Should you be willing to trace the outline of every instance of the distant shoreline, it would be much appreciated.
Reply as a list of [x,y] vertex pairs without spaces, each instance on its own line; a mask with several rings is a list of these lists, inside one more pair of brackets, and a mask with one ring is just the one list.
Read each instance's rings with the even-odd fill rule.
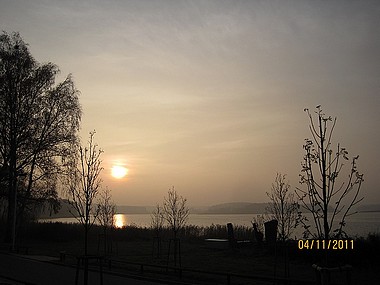
[[[268,203],[233,202],[229,203],[226,203],[209,206],[195,207],[190,207],[190,214],[201,215],[263,215],[267,210]],[[118,205],[115,213],[122,214],[151,214],[155,208],[152,206],[134,206]],[[69,218],[74,216],[69,212],[72,207],[67,200],[61,200],[61,208],[58,212],[53,214],[46,212],[42,212],[39,216],[40,219],[49,218]],[[380,212],[380,204],[370,204],[361,206],[352,210],[356,210],[356,213],[376,213]],[[331,211],[334,209],[328,209]]]

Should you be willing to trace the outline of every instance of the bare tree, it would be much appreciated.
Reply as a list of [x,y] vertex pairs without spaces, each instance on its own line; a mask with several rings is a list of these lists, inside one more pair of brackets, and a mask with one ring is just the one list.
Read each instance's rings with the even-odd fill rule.
[[16,216],[21,216],[27,207],[33,211],[34,205],[48,201],[57,201],[57,181],[62,169],[62,158],[69,155],[72,148],[78,141],[78,133],[81,115],[81,110],[78,98],[79,93],[76,89],[70,75],[61,83],[55,86],[55,79],[59,72],[58,67],[51,63],[39,64],[30,53],[28,46],[23,40],[18,33],[8,34],[4,32],[0,36],[0,174],[0,179],[7,190],[6,195],[8,211],[6,233],[6,239],[9,240],[11,224],[15,224]]
[[84,254],[88,255],[88,232],[91,227],[98,218],[98,216],[101,208],[95,205],[100,189],[102,181],[100,177],[100,174],[102,170],[100,157],[103,152],[94,141],[95,130],[94,132],[90,132],[88,146],[84,148],[81,146],[79,147],[77,159],[72,161],[68,173],[68,194],[69,202],[75,210],[72,213],[79,223],[83,225],[85,234],[84,241]]
[[113,227],[114,223],[114,216],[116,212],[116,204],[112,201],[111,190],[107,187],[106,186],[105,190],[100,193],[99,206],[98,204],[99,209],[99,213],[98,218],[100,224],[105,228],[109,228]]
[[151,228],[154,230],[156,237],[160,237],[161,232],[163,228],[164,222],[164,216],[163,209],[158,203],[155,208],[151,215]]
[[158,203],[155,208],[151,215],[151,227],[153,230],[155,235],[153,238],[153,248],[152,255],[154,256],[156,251],[156,257],[159,258],[161,254],[161,233],[163,228],[164,222],[164,216],[163,209]]
[[110,190],[107,186],[100,194],[98,209],[99,210],[98,219],[103,228],[103,234],[104,238],[103,242],[104,250],[104,254],[105,252],[106,254],[109,243],[110,243],[108,231],[113,228],[114,224],[114,216],[116,212],[116,206],[112,199],[111,192]]
[[168,259],[167,261],[169,266],[169,259],[171,250],[171,246],[172,240],[174,243],[174,266],[177,266],[177,255],[179,259],[179,264],[181,268],[181,253],[180,240],[178,237],[178,233],[186,224],[188,219],[189,213],[189,209],[186,204],[187,200],[181,196],[178,195],[173,186],[168,192],[168,196],[164,198],[163,209],[164,218],[168,224],[173,233],[173,239],[169,240],[168,255]]
[[176,239],[179,231],[187,222],[189,214],[189,209],[186,204],[187,199],[182,197],[178,195],[173,186],[168,192],[168,196],[164,198],[163,209],[164,217],[173,233]]
[[267,210],[272,216],[272,217],[278,221],[279,232],[279,236],[280,240],[284,241],[290,238],[291,235],[298,224],[299,210],[298,212],[299,207],[298,203],[294,199],[294,194],[289,192],[290,188],[289,184],[286,180],[286,174],[282,175],[281,173],[277,173],[275,180],[271,187],[271,192],[265,192],[271,201],[268,205]]
[[[319,105],[316,109],[316,123],[308,109],[305,109],[309,117],[310,121],[309,127],[312,135],[312,139],[306,139],[303,147],[306,153],[302,163],[302,171],[300,175],[300,184],[305,185],[304,189],[297,188],[296,193],[305,208],[312,214],[315,232],[310,227],[311,225],[304,221],[305,235],[311,235],[317,238],[329,239],[331,237],[341,237],[344,233],[343,229],[345,225],[346,217],[353,213],[351,210],[353,206],[360,202],[363,198],[359,198],[359,194],[363,180],[363,176],[357,169],[357,161],[360,156],[356,156],[351,159],[351,164],[346,178],[342,177],[344,165],[343,161],[349,161],[347,150],[338,144],[335,152],[332,147],[332,136],[336,123],[336,119],[325,115]],[[339,224],[335,230],[334,220],[339,217]]]

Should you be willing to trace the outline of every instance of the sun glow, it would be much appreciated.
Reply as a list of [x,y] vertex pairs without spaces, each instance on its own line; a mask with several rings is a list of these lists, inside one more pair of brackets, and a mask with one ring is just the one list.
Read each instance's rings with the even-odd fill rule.
[[122,228],[126,226],[126,222],[125,215],[119,214],[115,214],[114,217],[114,227],[118,228]]
[[127,175],[128,173],[128,169],[122,166],[118,165],[114,165],[111,170],[111,175],[115,178],[120,179]]

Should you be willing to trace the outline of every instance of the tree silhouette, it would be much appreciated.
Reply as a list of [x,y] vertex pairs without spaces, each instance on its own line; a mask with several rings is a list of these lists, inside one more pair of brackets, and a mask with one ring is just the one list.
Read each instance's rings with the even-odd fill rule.
[[161,232],[163,228],[164,222],[164,216],[163,209],[158,203],[151,215],[151,228],[152,228],[154,232],[156,237],[160,237]]
[[181,228],[185,225],[188,219],[189,213],[189,209],[186,204],[187,200],[181,196],[178,195],[173,186],[168,192],[168,196],[164,198],[163,208],[164,218],[168,224],[173,233],[174,238],[177,238],[178,233]]
[[[303,147],[305,152],[300,177],[300,184],[306,186],[302,189],[297,187],[296,193],[305,208],[312,214],[315,232],[310,228],[311,226],[306,219],[302,221],[305,231],[305,235],[311,235],[316,238],[328,239],[332,237],[342,237],[345,233],[343,229],[345,225],[345,220],[347,216],[353,213],[351,210],[353,206],[360,202],[363,198],[358,198],[363,180],[363,176],[357,169],[357,161],[359,156],[351,158],[351,165],[347,177],[340,180],[344,166],[343,161],[349,161],[347,150],[338,144],[335,152],[332,148],[332,136],[336,123],[336,119],[325,115],[320,106],[316,106],[316,116],[317,122],[315,122],[308,109],[305,109],[309,117],[310,122],[309,127],[312,135],[312,139],[306,139]],[[334,229],[334,222],[340,213],[338,228]]]
[[271,192],[267,192],[267,195],[271,201],[267,207],[267,211],[278,221],[279,235],[280,240],[284,241],[288,239],[298,224],[299,210],[298,212],[299,207],[298,203],[294,200],[294,194],[289,192],[290,188],[289,184],[286,180],[286,174],[282,175],[281,173],[277,173],[275,180],[271,187]]
[[168,259],[167,261],[169,265],[169,261],[171,248],[171,244],[173,241],[174,251],[174,266],[177,266],[177,254],[179,258],[179,264],[181,268],[181,253],[180,240],[178,237],[178,232],[184,227],[187,222],[189,214],[189,209],[186,204],[187,200],[181,196],[178,195],[173,186],[168,192],[168,196],[164,198],[163,206],[163,210],[164,218],[168,224],[173,233],[173,238],[169,241],[168,254]]
[[7,216],[6,240],[14,239],[11,229],[15,223],[16,215],[21,217],[26,209],[34,210],[36,204],[51,201],[55,206],[57,199],[57,183],[62,171],[64,162],[63,158],[70,156],[74,145],[78,143],[78,133],[81,116],[81,109],[78,98],[79,93],[76,89],[70,75],[62,82],[56,85],[55,80],[59,72],[58,68],[54,63],[39,64],[30,53],[28,46],[18,33],[8,34],[4,31],[0,36],[0,176],[2,185],[7,189],[2,198],[7,200],[8,211]]
[[98,219],[101,225],[106,228],[111,228],[114,224],[114,216],[116,212],[116,207],[115,203],[111,200],[112,198],[110,189],[106,186],[105,190],[100,193],[99,206],[98,204],[99,210],[99,212]]
[[91,227],[97,219],[101,208],[94,204],[97,200],[99,194],[102,181],[100,177],[100,174],[102,170],[100,157],[103,152],[94,142],[94,136],[95,132],[91,132],[89,138],[87,146],[84,148],[80,145],[76,158],[72,160],[69,166],[67,178],[68,194],[69,202],[75,210],[72,213],[79,223],[83,225],[85,234],[84,239],[84,254],[88,255],[88,233]]
[[106,253],[110,241],[109,240],[109,236],[108,234],[109,230],[113,228],[114,224],[114,216],[116,212],[116,206],[114,202],[112,200],[111,193],[110,189],[107,187],[100,193],[100,197],[98,206],[99,210],[98,219],[100,223],[103,228],[103,232],[104,238],[103,243],[104,253]]
[[163,209],[158,203],[151,215],[151,227],[154,232],[155,236],[153,238],[153,248],[152,255],[154,256],[156,251],[156,253],[158,258],[160,257],[161,253],[161,233],[163,228],[164,222],[164,216]]

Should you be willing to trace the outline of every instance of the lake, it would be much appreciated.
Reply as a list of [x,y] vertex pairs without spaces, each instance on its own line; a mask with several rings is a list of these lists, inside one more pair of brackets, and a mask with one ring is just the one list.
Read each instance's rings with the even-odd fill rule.
[[[357,235],[366,237],[369,233],[380,233],[380,212],[361,212],[347,218],[345,230],[348,234],[353,236]],[[208,226],[215,224],[225,225],[230,222],[235,225],[251,226],[252,218],[258,215],[254,214],[190,214],[189,217],[188,224],[199,226]],[[115,214],[115,227],[121,227],[129,225],[134,225],[142,227],[150,227],[151,218],[150,214]],[[53,219],[41,219],[40,222],[57,222],[74,223],[78,221],[74,218],[55,218]],[[301,237],[302,229],[300,228],[292,235],[296,235],[299,239]],[[306,215],[310,221],[311,215]]]

